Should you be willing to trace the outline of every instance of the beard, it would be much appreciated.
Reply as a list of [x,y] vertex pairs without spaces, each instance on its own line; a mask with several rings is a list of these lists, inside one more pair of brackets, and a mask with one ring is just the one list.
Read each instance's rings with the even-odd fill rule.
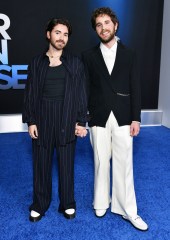
[[57,50],[62,50],[66,45],[66,43],[65,42],[61,40],[57,40],[57,41],[54,42],[56,43],[51,42],[51,45]]
[[108,43],[112,40],[113,40],[115,36],[115,32],[112,32],[110,36],[107,37],[109,38],[103,38],[99,36],[99,40],[100,39],[102,43]]

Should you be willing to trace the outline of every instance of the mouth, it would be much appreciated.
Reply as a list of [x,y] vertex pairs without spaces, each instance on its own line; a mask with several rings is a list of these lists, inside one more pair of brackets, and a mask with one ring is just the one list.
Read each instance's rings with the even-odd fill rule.
[[111,34],[110,33],[109,31],[102,31],[101,34],[101,36],[106,37],[107,37]]
[[65,44],[65,42],[63,41],[57,41],[55,42]]

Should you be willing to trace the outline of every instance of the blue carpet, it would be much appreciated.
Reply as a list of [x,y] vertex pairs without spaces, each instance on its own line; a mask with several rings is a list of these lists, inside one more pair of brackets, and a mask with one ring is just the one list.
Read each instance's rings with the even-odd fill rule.
[[58,203],[57,188],[58,190],[57,173],[57,165],[55,160],[53,166],[53,197],[50,207],[45,216],[39,223],[32,223],[28,221],[28,207],[31,202],[32,196],[32,170],[31,141],[27,133],[22,133],[0,134],[0,239],[5,240],[48,240],[78,240],[150,240],[170,240],[170,141],[170,129],[163,127],[149,127],[141,129],[140,135],[134,139],[134,171],[136,194],[138,206],[138,213],[146,220],[149,225],[149,230],[146,232],[141,232],[132,227],[132,225],[125,221],[118,215],[111,213],[110,209],[105,217],[101,219],[96,218],[92,209],[93,181],[93,161],[92,150],[89,141],[89,136],[83,139],[79,139],[77,144],[75,164],[75,194],[77,205],[77,215],[75,219],[71,220],[65,219],[62,215],[57,212]]

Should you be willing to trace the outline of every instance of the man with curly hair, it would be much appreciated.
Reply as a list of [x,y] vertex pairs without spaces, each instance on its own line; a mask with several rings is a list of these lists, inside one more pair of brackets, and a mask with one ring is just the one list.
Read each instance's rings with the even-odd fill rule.
[[[94,165],[95,169],[94,186],[94,203],[95,215],[102,218],[106,213],[111,202],[111,212],[122,215],[123,219],[130,221],[134,227],[140,230],[146,231],[148,226],[137,213],[137,207],[134,187],[132,151],[133,137],[138,135],[140,130],[141,99],[140,90],[140,83],[136,58],[134,51],[130,50],[121,43],[115,35],[119,25],[118,19],[115,13],[108,7],[103,7],[95,10],[92,15],[91,22],[93,28],[96,32],[101,42],[95,47],[83,53],[83,58],[86,70],[87,78],[88,100],[88,108],[90,116],[89,124],[90,128],[91,141],[94,152]],[[112,157],[112,195],[110,198],[110,160]]]

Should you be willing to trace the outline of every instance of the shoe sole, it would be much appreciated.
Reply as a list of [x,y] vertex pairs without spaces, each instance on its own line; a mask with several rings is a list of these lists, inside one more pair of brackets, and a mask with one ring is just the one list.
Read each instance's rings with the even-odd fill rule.
[[37,217],[32,217],[30,214],[29,218],[30,222],[37,222],[41,220],[42,216],[41,215]]
[[58,212],[62,214],[63,214],[64,217],[68,219],[72,219],[75,218],[76,214],[76,212],[72,213],[74,214],[68,214],[64,212],[66,211],[62,210],[59,210],[58,208]]
[[99,218],[103,218],[106,214],[106,212],[101,216],[96,215],[96,212],[95,215],[98,219]]
[[71,214],[68,214],[64,212],[64,217],[68,219],[74,219],[75,217],[75,213]]

